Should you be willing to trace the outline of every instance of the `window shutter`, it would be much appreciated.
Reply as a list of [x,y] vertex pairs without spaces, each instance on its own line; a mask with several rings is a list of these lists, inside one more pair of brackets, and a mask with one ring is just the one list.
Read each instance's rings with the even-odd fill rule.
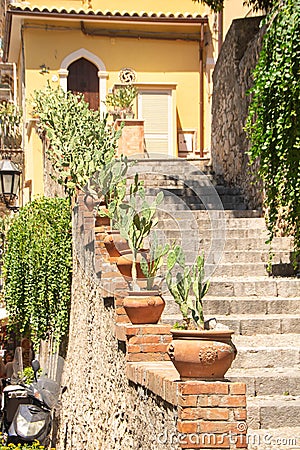
[[170,100],[170,95],[169,91],[159,92],[149,92],[145,91],[140,93],[141,97],[141,117],[144,121],[144,126],[146,149],[148,153],[161,153],[168,154],[170,138],[170,106],[169,108]]

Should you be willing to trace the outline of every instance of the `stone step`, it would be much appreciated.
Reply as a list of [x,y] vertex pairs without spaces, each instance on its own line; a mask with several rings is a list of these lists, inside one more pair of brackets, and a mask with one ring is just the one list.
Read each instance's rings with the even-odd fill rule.
[[[258,210],[251,210],[239,211],[231,210],[225,211],[213,210],[208,211],[195,211],[191,214],[199,221],[199,224],[202,220],[203,222],[207,221],[209,224],[213,220],[214,223],[219,224],[225,219],[227,225],[232,224],[236,226],[231,228],[247,228],[249,224],[256,225],[260,227],[265,228],[265,220],[262,215],[262,212]],[[181,211],[174,216],[180,218],[178,219],[186,220],[190,217],[191,213],[188,211]],[[159,210],[158,212],[158,216],[160,219],[160,216],[164,217],[164,212]]]
[[[247,218],[242,218],[238,219],[234,218],[218,218],[213,217],[216,212],[216,210],[210,217],[204,218],[199,217],[200,210],[192,211],[179,211],[174,209],[173,207],[168,210],[167,205],[159,206],[158,229],[167,230],[180,230],[184,231],[189,230],[197,230],[202,237],[206,237],[206,233],[214,232],[216,239],[221,232],[223,233],[218,237],[223,237],[225,231],[225,236],[229,238],[244,237],[250,238],[259,237],[267,240],[268,234],[263,221],[259,218],[255,218],[251,219]],[[223,210],[222,212],[224,215],[227,211]],[[202,211],[207,215],[207,211]],[[254,234],[252,230],[255,230]]]
[[[236,335],[251,336],[260,333],[267,334],[300,333],[300,314],[273,314],[265,315],[261,314],[251,315],[242,314],[240,315],[232,315],[228,316],[220,315],[212,315],[216,318],[218,323],[225,325],[235,332]],[[166,312],[162,317],[162,322],[172,324],[172,325],[181,320],[180,313],[170,314]]]
[[[267,264],[260,262],[258,263],[246,263],[242,264],[234,263],[208,264],[205,265],[205,270],[206,276],[210,278],[211,276],[224,277],[253,276],[268,276]],[[294,272],[292,266],[285,267],[285,265],[281,271],[281,276],[291,276]],[[161,273],[164,274],[166,273],[166,265],[161,266]],[[195,260],[196,256],[202,252],[191,255],[192,260]]]
[[261,334],[253,336],[244,336],[235,334],[232,339],[238,351],[237,356],[232,365],[232,369],[274,368],[279,366],[283,368],[288,367],[293,368],[291,367],[299,368],[300,358],[300,334]]
[[[255,240],[266,242],[268,235],[265,228],[250,228],[240,229],[236,228],[232,229],[227,228],[224,224],[220,224],[220,227],[216,226],[211,229],[211,224],[207,222],[204,226],[199,226],[195,220],[191,220],[189,223],[190,227],[187,226],[184,221],[177,222],[175,218],[170,217],[167,219],[158,221],[157,230],[167,237],[175,236],[174,239],[180,238],[185,240],[187,237],[187,231],[195,236],[196,240],[201,242],[201,239],[205,239],[210,242],[213,236],[216,243],[228,240],[252,240],[255,245]],[[286,238],[291,240],[288,249],[292,244],[291,238]],[[269,247],[266,243],[264,247],[269,248]]]
[[300,279],[294,278],[288,278],[262,277],[258,276],[256,277],[226,277],[226,279],[219,277],[213,277],[210,282],[209,293],[210,296],[234,297],[280,297],[285,298],[298,296],[300,292]]
[[[225,240],[220,238],[215,239],[215,247],[222,247],[224,245],[224,251],[247,250],[262,250],[269,251],[269,246],[266,242],[266,238],[254,238],[244,237],[241,240],[239,236],[231,236],[226,233]],[[293,251],[292,243],[292,239],[289,237],[282,237],[280,238],[274,238],[272,245],[272,251]],[[175,239],[180,241],[189,242],[189,239],[178,229],[173,229],[169,230],[165,230],[164,233],[165,238],[171,241]],[[211,238],[200,233],[195,233],[197,241],[194,244],[194,239],[191,239],[191,243],[195,246],[200,246],[203,248],[208,248],[212,242]]]
[[[203,300],[203,307],[205,317],[220,315],[224,316],[245,314],[250,316],[259,314],[269,316],[267,315],[294,314],[300,314],[300,297],[289,298],[269,297],[229,297],[225,298],[206,295]],[[162,294],[166,304],[164,314],[169,315],[180,314],[179,307],[167,290]]]
[[209,276],[213,275],[214,276],[222,277],[245,276],[263,276],[268,275],[267,268],[265,263],[241,263],[243,264],[235,263],[228,263],[222,264],[223,263],[216,265],[212,265],[206,264],[206,274]]
[[179,172],[182,171],[184,166],[188,165],[192,167],[194,171],[201,170],[210,173],[212,169],[210,162],[210,158],[205,157],[189,158],[170,158],[163,155],[151,155],[151,158],[145,158],[141,155],[133,155],[132,159],[136,164],[130,170],[134,170],[137,168],[150,168],[151,170],[154,168],[160,169],[164,164],[168,168],[172,167],[173,170],[177,168]]
[[[253,429],[249,428],[247,438],[248,446],[248,450],[293,450],[300,449],[300,426],[291,427],[293,426],[284,426],[279,428],[257,429]],[[288,421],[286,425],[290,424]]]
[[300,367],[295,368],[283,367],[277,367],[275,368],[243,369],[242,370],[236,369],[229,369],[225,376],[230,380],[236,382],[244,382],[247,386],[247,396],[257,397],[255,396],[284,395],[300,396]]
[[[287,426],[292,427],[298,427],[299,425],[300,397],[287,395],[276,396],[272,396],[248,397],[247,400],[248,421],[249,428],[254,430],[261,429],[269,430],[271,428],[283,428]],[[291,446],[286,446],[287,449],[298,448]],[[280,447],[274,446],[276,447],[269,447],[277,450]],[[299,439],[297,445],[300,445]],[[262,447],[257,447],[261,450]],[[292,439],[294,436],[290,436]]]
[[244,197],[236,192],[235,189],[227,188],[221,186],[220,188],[217,186],[213,188],[206,186],[201,186],[199,182],[199,185],[195,191],[192,187],[183,187],[171,186],[165,187],[161,186],[156,188],[154,187],[147,187],[146,192],[147,199],[153,197],[157,195],[158,191],[164,191],[164,202],[171,202],[173,198],[179,197],[188,200],[192,203],[213,203],[215,197],[217,192],[219,197],[223,203],[230,203],[234,204],[239,203],[244,203]]
[[[270,258],[268,250],[247,250],[249,251],[241,250],[234,250],[232,251],[224,251],[221,258],[220,263],[260,263],[258,262],[268,263]],[[281,263],[291,263],[291,250],[284,251],[280,250],[275,253],[272,259],[272,263],[276,264]],[[219,260],[219,252],[218,250],[213,253],[211,251],[211,255],[215,255],[216,259],[213,262],[217,263]]]

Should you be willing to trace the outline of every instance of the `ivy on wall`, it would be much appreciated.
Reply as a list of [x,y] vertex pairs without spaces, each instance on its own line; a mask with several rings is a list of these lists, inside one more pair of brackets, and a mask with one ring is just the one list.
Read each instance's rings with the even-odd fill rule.
[[38,345],[40,339],[46,339],[52,334],[58,344],[68,330],[70,302],[71,298],[71,272],[72,262],[71,239],[71,215],[69,202],[64,199],[43,197],[33,201],[20,209],[20,213],[14,220],[6,235],[6,248],[4,256],[5,290],[5,300],[10,320],[11,327],[18,332],[29,333],[33,342]]
[[300,0],[286,0],[270,13],[266,21],[267,29],[264,37],[263,46],[258,63],[253,73],[254,85],[250,92],[252,96],[246,128],[251,140],[251,148],[249,152],[250,163],[260,159],[259,175],[264,183],[266,194],[265,204],[267,213],[267,224],[271,241],[279,230],[281,234],[294,236],[296,253],[300,253],[300,81]]

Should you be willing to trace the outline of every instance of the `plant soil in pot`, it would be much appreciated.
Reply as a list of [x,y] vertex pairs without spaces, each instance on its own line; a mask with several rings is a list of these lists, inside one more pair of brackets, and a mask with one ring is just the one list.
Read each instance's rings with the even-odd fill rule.
[[117,230],[110,230],[112,231],[107,231],[107,234],[104,240],[104,244],[106,249],[110,256],[110,262],[116,262],[117,258],[121,257],[122,256],[122,252],[130,250],[127,242],[125,238],[122,238],[119,231]]
[[235,358],[237,351],[231,339],[231,335],[235,332],[231,330],[179,330],[171,329],[173,339],[168,349],[168,353],[175,367],[179,373],[181,380],[195,379],[204,380],[223,380],[225,374],[230,367]]
[[132,324],[156,324],[159,320],[161,316],[165,306],[165,302],[161,296],[159,295],[158,291],[130,291],[127,297],[124,298],[123,305],[128,316]]

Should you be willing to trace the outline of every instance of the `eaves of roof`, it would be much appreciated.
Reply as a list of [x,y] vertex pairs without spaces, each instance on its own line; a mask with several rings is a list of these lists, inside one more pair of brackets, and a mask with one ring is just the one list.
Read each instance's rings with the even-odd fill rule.
[[51,8],[44,6],[34,6],[23,5],[19,3],[11,3],[8,8],[6,18],[4,40],[4,61],[8,60],[9,49],[12,29],[12,23],[16,21],[20,27],[22,19],[30,18],[40,20],[67,20],[85,22],[114,23],[149,24],[164,25],[164,24],[188,26],[197,25],[204,25],[208,23],[208,17],[199,15],[198,13],[182,12],[170,13],[137,11],[101,10],[65,8]]
[[102,19],[110,21],[118,20],[127,21],[165,22],[188,23],[197,23],[201,22],[206,23],[209,19],[196,13],[182,12],[174,12],[164,13],[160,12],[130,11],[119,11],[83,9],[65,8],[66,7],[58,8],[49,8],[45,6],[29,6],[17,4],[10,4],[8,11],[8,13],[12,13],[17,15],[42,16],[57,16],[61,18],[64,16],[68,17],[75,16],[75,17],[82,16],[86,19],[91,18],[98,19]]

